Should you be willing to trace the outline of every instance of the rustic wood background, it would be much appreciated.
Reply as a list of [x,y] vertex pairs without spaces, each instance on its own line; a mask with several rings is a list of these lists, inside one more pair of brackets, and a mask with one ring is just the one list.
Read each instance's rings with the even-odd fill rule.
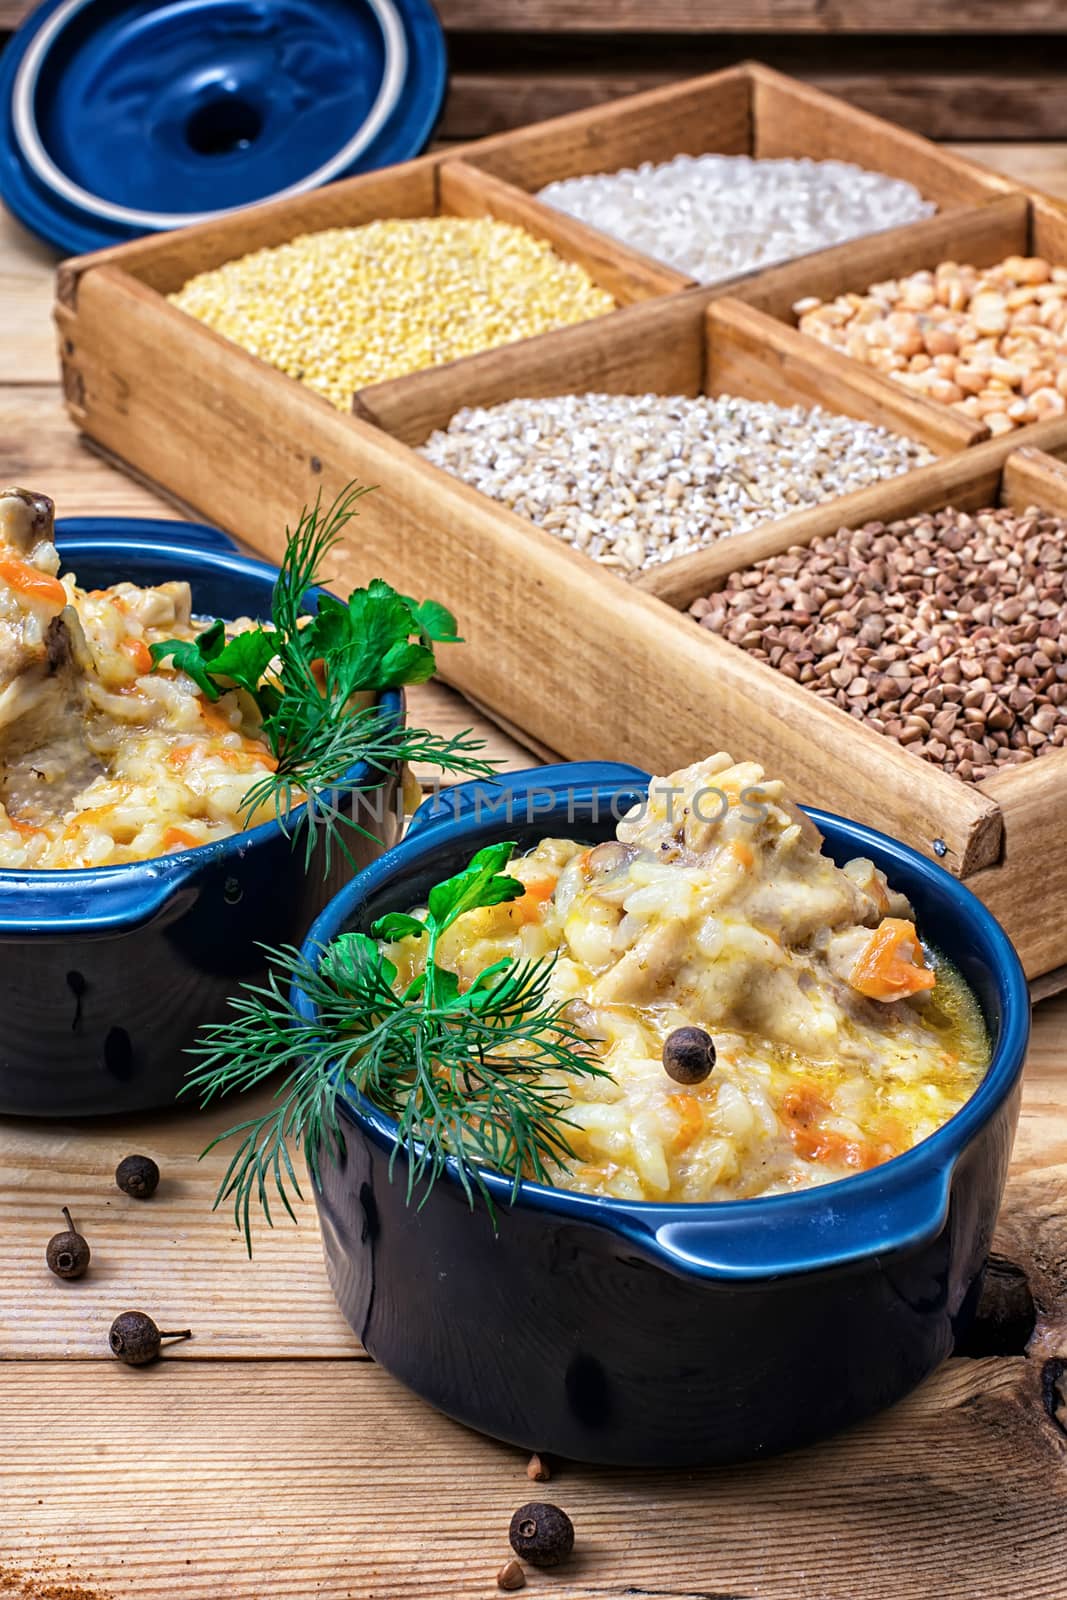
[[[475,138],[754,56],[932,138],[962,140],[1067,138],[1067,5],[1063,0],[912,0],[712,0],[503,0],[436,0],[449,42],[453,81],[439,132],[444,139]],[[26,0],[0,0],[0,31],[15,26],[31,7]]]

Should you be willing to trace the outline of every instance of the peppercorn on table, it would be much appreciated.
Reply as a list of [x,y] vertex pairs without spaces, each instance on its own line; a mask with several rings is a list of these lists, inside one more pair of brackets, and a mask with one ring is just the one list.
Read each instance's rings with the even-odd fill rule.
[[[532,1497],[557,1501],[575,1522],[576,1554],[556,1572],[529,1572],[528,1592],[547,1600],[631,1594],[752,1600],[1015,1600],[1020,1595],[1060,1600],[1067,1545],[1067,996],[1039,1006],[1011,1182],[995,1248],[1014,1265],[994,1274],[1009,1315],[988,1332],[992,1347],[956,1358],[897,1409],[816,1449],[740,1470],[682,1474],[605,1471],[554,1462],[549,1484],[530,1484],[526,1459],[428,1411],[366,1357],[336,1309],[325,1278],[313,1208],[306,1204],[248,1259],[230,1217],[210,1212],[220,1168],[196,1156],[229,1113],[143,1117],[81,1125],[0,1122],[0,1592],[14,1600],[265,1600],[398,1600],[409,1595],[489,1600],[507,1556],[511,1514]],[[52,260],[10,223],[0,236],[0,304],[9,333],[0,352],[3,477],[53,486],[61,513],[167,514],[155,497],[89,454],[63,413],[47,321]],[[134,1308],[191,1335],[145,1371],[120,1366],[106,1348],[112,1318]],[[89,1273],[74,1283],[53,1279],[43,1262],[47,1239],[64,1228],[64,1204],[93,1251]],[[154,1157],[163,1173],[156,1195],[142,1202],[115,1187],[115,1165],[133,1152]],[[468,725],[472,713],[445,689],[413,691],[418,713],[443,730]],[[487,726],[494,750],[513,766],[529,764],[522,746]],[[1026,1296],[1018,1269],[1026,1273],[1038,1313],[1031,1340]]]

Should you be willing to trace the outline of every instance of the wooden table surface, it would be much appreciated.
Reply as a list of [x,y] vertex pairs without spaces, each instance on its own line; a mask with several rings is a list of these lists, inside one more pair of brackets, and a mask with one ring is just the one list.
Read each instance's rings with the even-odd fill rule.
[[[221,1167],[196,1155],[233,1113],[183,1113],[81,1124],[0,1121],[0,1594],[155,1600],[386,1600],[409,1596],[491,1597],[512,1511],[532,1494],[524,1457],[433,1414],[372,1363],[335,1308],[322,1267],[313,1206],[299,1207],[299,1225],[259,1231],[251,1263],[229,1218],[209,1209]],[[1067,995],[1039,1006],[999,1250],[1027,1268],[1041,1314],[1028,1355],[952,1361],[895,1410],[819,1448],[745,1469],[681,1474],[606,1471],[561,1464],[545,1489],[575,1520],[579,1550],[561,1574],[530,1573],[529,1592],[543,1600],[636,1596],[679,1600],[1062,1600],[1067,1590],[1067,1430],[1054,1418],[1057,1357],[1067,1357]],[[52,255],[5,218],[0,220],[0,457],[3,478],[53,494],[61,514],[169,514],[156,498],[92,456],[67,423],[56,384],[50,317]],[[109,1356],[105,1336],[115,1313],[135,1306],[196,1335],[149,1370],[127,1370]],[[431,687],[412,694],[413,713],[443,729],[476,725],[513,767],[531,758],[447,690]],[[91,1275],[68,1285],[48,1275],[42,1252],[67,1203],[94,1248]],[[981,147],[989,163],[1067,194],[1065,147]],[[164,1175],[157,1197],[142,1205],[120,1194],[111,1178],[118,1159],[135,1150],[155,1156]]]

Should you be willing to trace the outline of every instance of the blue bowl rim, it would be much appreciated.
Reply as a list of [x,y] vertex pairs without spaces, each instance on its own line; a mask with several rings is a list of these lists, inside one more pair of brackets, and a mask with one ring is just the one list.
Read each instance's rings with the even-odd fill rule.
[[[688,1270],[702,1277],[746,1280],[866,1259],[921,1242],[939,1227],[947,1210],[953,1169],[966,1148],[1012,1094],[1021,1076],[1029,1037],[1031,997],[1018,955],[998,920],[962,882],[911,847],[875,829],[807,805],[802,808],[823,833],[834,834],[861,855],[877,854],[900,865],[908,876],[919,877],[952,907],[958,919],[978,929],[996,979],[1000,1009],[999,1030],[989,1067],[975,1092],[945,1124],[907,1151],[863,1173],[783,1194],[717,1202],[625,1201],[522,1180],[514,1206],[529,1205],[563,1220],[606,1226],[630,1238],[637,1248],[675,1258],[662,1264],[678,1267],[678,1251],[664,1252],[660,1229],[706,1220],[783,1223],[787,1218],[835,1217],[840,1203],[867,1202],[872,1210],[895,1202],[910,1189],[925,1185],[930,1190],[923,1213],[895,1231],[890,1245],[875,1239],[847,1244],[832,1242],[801,1264],[724,1266],[692,1261]],[[458,842],[476,842],[487,826],[463,818],[431,824],[401,841],[337,893],[315,920],[301,949],[302,956],[312,962],[362,905],[449,834]],[[405,1161],[397,1140],[395,1121],[350,1087],[337,1101],[343,1117]],[[511,1207],[512,1182],[506,1175],[486,1168],[482,1174],[495,1206]],[[549,786],[563,767],[548,766],[529,770],[531,786]],[[290,994],[302,1017],[314,1021],[314,1008],[294,986]],[[445,1165],[450,1183],[459,1188],[454,1160]],[[604,792],[640,785],[605,781]],[[553,817],[543,817],[547,837]]]
[[[56,925],[69,932],[93,925],[97,918],[72,915],[62,904],[74,894],[80,898],[97,891],[103,896],[115,886],[132,887],[140,875],[146,887],[173,880],[175,888],[195,867],[215,865],[232,857],[244,857],[252,847],[277,839],[283,832],[279,821],[271,819],[217,841],[143,860],[91,868],[48,869],[0,868],[0,905],[4,895],[35,888],[58,903],[48,917],[7,916],[0,910],[0,935],[25,932],[30,919],[38,930]],[[216,546],[182,544],[179,533],[187,525],[174,522],[175,538],[169,541],[108,534],[102,531],[82,531],[93,519],[73,519],[65,529],[62,521],[57,523],[57,536],[66,567],[76,568],[79,556],[102,556],[113,553],[118,567],[130,557],[174,559],[189,569],[190,582],[207,573],[239,582],[252,580],[273,586],[279,569],[271,563]],[[381,784],[367,762],[359,762],[345,777],[338,790],[355,790]],[[398,719],[404,715],[404,695],[401,689],[379,691],[375,704]],[[111,923],[101,907],[100,924]],[[191,529],[210,528],[205,524],[188,524]],[[109,524],[123,523],[124,519],[106,519]],[[137,526],[139,519],[130,519],[129,526]],[[153,528],[166,526],[161,522],[152,522]],[[301,807],[293,814],[296,823]]]

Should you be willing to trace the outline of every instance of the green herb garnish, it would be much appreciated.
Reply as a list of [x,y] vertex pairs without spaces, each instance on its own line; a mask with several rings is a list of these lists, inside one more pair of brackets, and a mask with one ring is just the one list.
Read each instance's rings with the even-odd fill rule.
[[[203,1107],[226,1092],[251,1090],[280,1069],[289,1069],[274,1098],[278,1108],[220,1134],[204,1154],[231,1137],[242,1136],[214,1203],[233,1199],[235,1218],[251,1253],[251,1204],[257,1196],[270,1226],[269,1181],[292,1218],[288,1187],[301,1194],[289,1148],[302,1148],[317,1186],[323,1153],[336,1160],[342,1145],[337,1103],[351,1089],[397,1120],[399,1145],[408,1158],[408,1199],[422,1186],[424,1200],[450,1158],[470,1204],[480,1194],[493,1211],[483,1172],[488,1167],[511,1177],[513,1200],[523,1176],[547,1183],[547,1166],[573,1155],[566,1138],[568,1097],[564,1085],[541,1080],[546,1071],[573,1077],[607,1077],[583,1036],[565,1019],[566,1005],[547,999],[553,961],[500,960],[483,969],[463,993],[456,974],[435,960],[440,935],[467,911],[507,902],[524,892],[524,884],[504,871],[515,845],[504,842],[478,851],[465,870],[430,890],[425,920],[394,912],[375,921],[369,934],[345,933],[322,950],[317,968],[293,949],[269,952],[269,978],[232,999],[233,1019],[203,1028],[186,1091],[197,1090]],[[427,938],[426,968],[405,987],[397,989],[398,970],[379,945],[411,935]],[[316,1007],[315,1020],[304,1019],[288,995],[291,983]]]
[[328,872],[334,843],[353,861],[342,836],[345,827],[366,834],[338,789],[354,766],[365,762],[382,781],[396,762],[422,762],[465,777],[491,777],[496,764],[478,756],[485,743],[465,733],[448,738],[424,730],[398,726],[392,716],[373,705],[359,705],[355,696],[427,681],[435,671],[434,644],[459,642],[455,620],[442,604],[405,598],[380,579],[352,592],[346,601],[324,593],[313,617],[304,610],[309,591],[323,583],[322,566],[367,489],[350,485],[325,512],[319,500],[303,513],[294,533],[287,530],[286,550],[273,593],[270,625],[253,628],[226,641],[224,621],[217,619],[192,641],[168,640],[149,646],[156,668],[168,661],[192,678],[209,702],[230,690],[241,689],[253,698],[262,719],[262,733],[278,766],[248,788],[242,807],[248,820],[265,804],[272,804],[277,821],[289,833],[292,810],[307,800],[296,826],[305,830],[308,864],[321,837],[324,844],[324,872]]

